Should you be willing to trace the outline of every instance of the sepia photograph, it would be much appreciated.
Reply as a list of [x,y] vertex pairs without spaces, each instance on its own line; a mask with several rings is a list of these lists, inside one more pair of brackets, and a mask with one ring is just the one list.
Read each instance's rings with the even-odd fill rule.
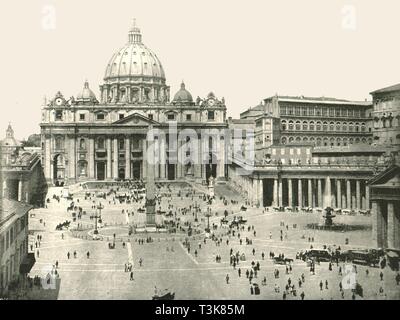
[[[301,0],[252,0],[244,1],[212,0],[116,0],[112,1],[76,0],[2,1],[0,14],[2,94],[0,126],[0,305],[7,300],[175,300],[174,304],[156,301],[151,311],[152,319],[169,315],[187,319],[196,314],[243,316],[249,309],[245,301],[360,300],[400,300],[400,24],[398,0]],[[178,305],[180,301],[199,301],[191,308]]]

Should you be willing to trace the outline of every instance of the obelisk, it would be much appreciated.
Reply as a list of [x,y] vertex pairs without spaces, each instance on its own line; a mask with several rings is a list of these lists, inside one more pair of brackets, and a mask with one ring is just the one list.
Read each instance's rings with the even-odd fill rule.
[[[146,227],[156,227],[155,216],[156,199],[155,196],[155,188],[154,171],[155,167],[154,146],[154,142],[153,140],[151,146],[148,145],[149,148],[146,148],[148,153],[144,160],[147,167],[146,192]],[[153,159],[148,159],[149,155]],[[149,130],[153,129],[150,125]],[[151,152],[148,151],[151,150]]]

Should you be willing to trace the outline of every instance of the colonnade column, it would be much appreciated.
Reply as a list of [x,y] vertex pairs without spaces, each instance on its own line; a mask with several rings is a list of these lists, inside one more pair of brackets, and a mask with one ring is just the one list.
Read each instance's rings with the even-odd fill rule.
[[125,139],[125,158],[126,162],[125,169],[125,177],[126,179],[130,179],[131,175],[131,158],[130,143],[130,139],[131,138],[127,137]]
[[387,240],[388,248],[395,248],[397,247],[398,237],[399,237],[398,232],[400,230],[396,230],[398,225],[398,220],[395,214],[394,206],[394,202],[388,200],[387,205]]
[[347,205],[347,209],[351,209],[351,181],[347,179],[346,182],[346,195]]
[[283,193],[282,182],[282,178],[280,178],[278,182],[278,205],[279,207],[283,206]]
[[259,201],[261,208],[263,205],[263,181],[264,180],[260,179],[258,181],[258,197],[257,197]]
[[310,179],[308,179],[308,207],[312,207],[314,205],[312,204],[313,200],[312,185],[312,180]]
[[382,238],[382,216],[381,207],[379,202],[375,200],[376,201],[372,201],[372,208],[371,212],[372,224],[372,238],[374,246],[381,247],[382,247],[383,243]]
[[322,207],[323,206],[322,201],[322,181],[321,179],[317,179],[317,183],[318,185],[317,189],[318,195],[318,202],[317,206],[320,207]]
[[360,187],[360,180],[356,180],[356,209],[361,209],[361,204]]
[[142,140],[141,139],[142,147],[143,160],[142,163],[142,176],[141,178],[143,179],[147,177],[147,143],[146,138]]
[[336,181],[336,189],[337,193],[336,198],[337,204],[337,208],[341,208],[342,207],[342,203],[341,186],[341,181],[342,180],[338,179]]
[[293,206],[292,191],[293,190],[292,187],[292,179],[288,179],[288,205],[289,207]]
[[22,180],[18,180],[18,201],[22,201],[22,190],[23,192],[22,188],[23,189],[22,183],[23,184]]
[[69,178],[75,181],[76,177],[76,142],[75,137],[70,137],[69,142]]
[[277,207],[278,205],[278,180],[276,179],[274,179],[273,192],[273,206]]
[[298,179],[298,206],[301,207],[303,206],[302,201],[303,203],[302,198],[302,180],[300,179]]

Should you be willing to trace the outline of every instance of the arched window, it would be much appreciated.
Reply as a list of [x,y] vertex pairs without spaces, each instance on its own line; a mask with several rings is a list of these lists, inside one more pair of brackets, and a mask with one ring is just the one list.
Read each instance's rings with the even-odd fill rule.
[[361,123],[361,132],[365,132],[366,130],[366,124],[365,123]]
[[119,149],[121,150],[125,149],[124,148],[125,143],[123,142],[125,142],[123,138],[122,138],[118,140]]
[[327,137],[326,137],[324,138],[323,139],[323,144],[324,146],[328,146],[329,141]]
[[347,146],[348,144],[348,142],[347,138],[343,138],[343,146]]
[[348,131],[350,132],[353,132],[354,128],[354,126],[352,122],[350,122],[349,125],[348,129],[349,127]]
[[294,129],[294,125],[292,120],[290,120],[289,123],[289,130],[293,130]]
[[354,142],[354,139],[353,138],[349,138],[349,143],[351,146]]
[[81,138],[79,144],[81,150],[85,150],[86,148],[86,146],[85,139]]
[[302,143],[301,142],[301,138],[300,137],[296,137],[295,142],[298,144]]
[[327,122],[323,122],[323,131],[328,131],[328,123]]
[[339,132],[341,131],[341,126],[340,122],[337,122],[336,125],[336,131]]
[[367,142],[366,138],[362,138],[361,142],[364,144],[368,143]]
[[341,138],[337,138],[336,141],[337,146],[340,146],[341,144]]
[[312,136],[309,140],[311,144],[315,145],[315,138],[313,137]]
[[306,137],[304,137],[303,140],[304,143],[308,143],[308,138]]
[[335,140],[332,136],[332,138],[330,138],[330,146],[334,146],[335,144]]
[[308,129],[308,125],[307,121],[303,121],[303,131],[307,131]]
[[322,144],[322,139],[321,138],[317,138],[316,142],[316,146],[321,146]]
[[359,123],[355,123],[355,132],[360,132],[360,127]]
[[334,122],[330,122],[329,127],[329,129],[330,131],[334,131]]
[[78,170],[79,176],[86,176],[87,174],[87,162],[85,161],[80,161],[78,164]]
[[342,125],[342,131],[347,132],[348,128],[347,126],[347,122],[344,122]]
[[321,131],[322,128],[321,123],[322,122],[318,121],[316,123],[316,131]]
[[314,121],[310,121],[309,125],[309,129],[310,131],[314,131],[315,129]]
[[293,143],[294,142],[294,138],[293,137],[289,137],[289,143]]
[[300,131],[301,129],[301,125],[300,121],[296,121],[296,123],[295,127],[296,131]]
[[358,138],[356,138],[355,141],[356,144],[359,144],[360,143],[360,139]]
[[287,142],[287,138],[286,137],[282,137],[281,139],[281,143],[284,144],[288,143]]
[[284,132],[287,128],[287,124],[286,120],[282,120],[281,123],[281,127]]

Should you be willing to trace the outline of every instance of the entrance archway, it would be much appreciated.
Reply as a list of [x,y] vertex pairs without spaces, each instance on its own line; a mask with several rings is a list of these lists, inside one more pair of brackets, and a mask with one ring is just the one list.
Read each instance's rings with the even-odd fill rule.
[[125,168],[119,168],[118,173],[118,178],[121,179],[125,179]]
[[96,179],[99,180],[105,180],[105,175],[106,167],[105,162],[97,162],[96,165]]
[[58,154],[54,156],[53,161],[53,181],[54,185],[59,186],[63,186],[64,184],[64,173],[63,158],[61,154]]
[[132,167],[132,173],[133,179],[138,180],[140,179],[140,172],[141,162],[139,161],[134,161]]
[[212,175],[215,179],[216,178],[217,172],[217,157],[214,153],[210,153],[209,156],[209,160],[207,164],[205,165],[206,173],[206,181],[207,179],[207,182]]
[[175,180],[175,164],[171,164],[169,163],[167,164],[168,176],[168,180]]

